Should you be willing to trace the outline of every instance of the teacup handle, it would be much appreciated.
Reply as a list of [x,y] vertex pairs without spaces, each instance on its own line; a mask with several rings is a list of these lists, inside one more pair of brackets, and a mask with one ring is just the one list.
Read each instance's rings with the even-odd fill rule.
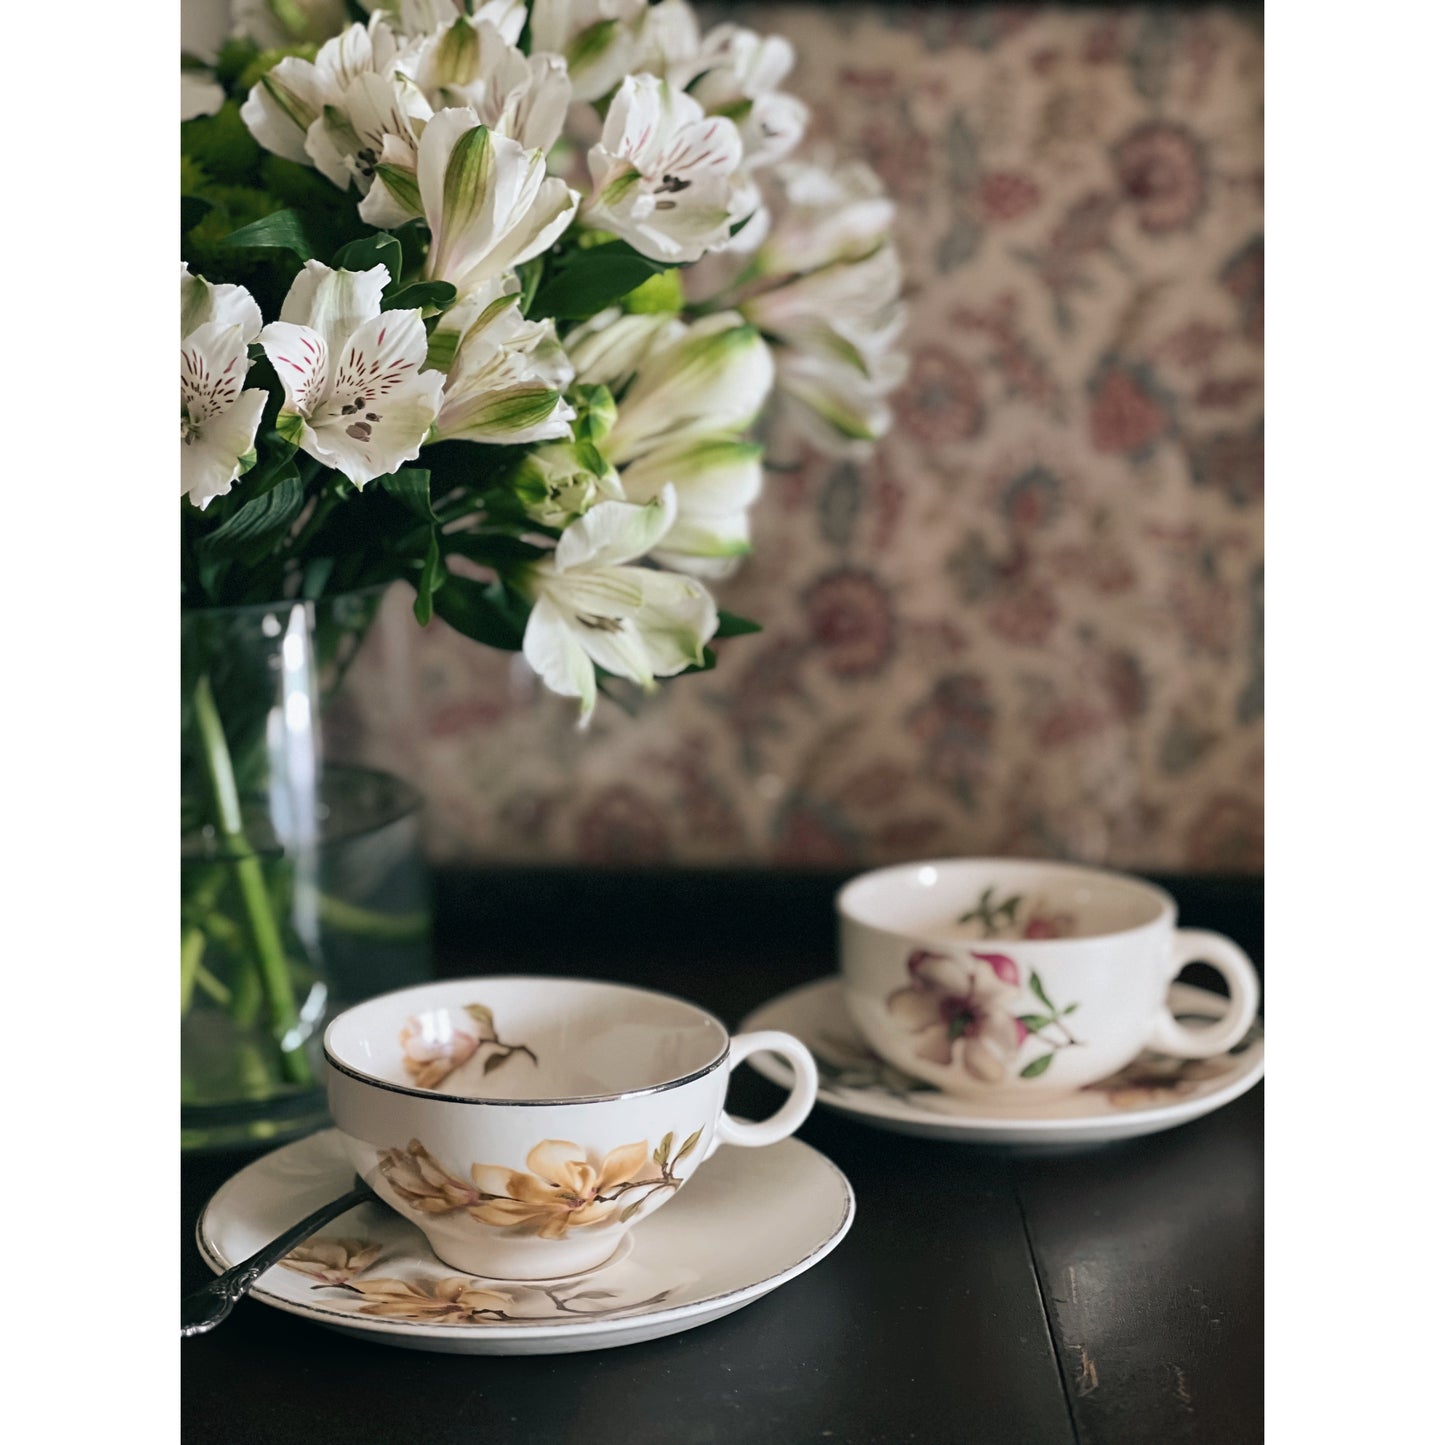
[[1259,1000],[1259,980],[1252,961],[1237,944],[1218,933],[1199,930],[1177,930],[1174,939],[1174,975],[1190,962],[1207,962],[1219,970],[1229,987],[1229,1009],[1221,1020],[1202,1028],[1186,1027],[1178,1022],[1166,1006],[1144,1045],[1154,1051],[1182,1058],[1205,1058],[1227,1051],[1243,1038],[1255,1018]]
[[755,1052],[773,1052],[785,1058],[793,1068],[794,1080],[791,1092],[781,1108],[770,1118],[757,1122],[739,1120],[724,1112],[720,1115],[707,1158],[723,1143],[749,1147],[765,1146],[781,1141],[794,1133],[806,1119],[815,1102],[818,1085],[817,1066],[811,1053],[801,1041],[786,1032],[769,1030],[736,1035],[730,1043],[729,1073]]

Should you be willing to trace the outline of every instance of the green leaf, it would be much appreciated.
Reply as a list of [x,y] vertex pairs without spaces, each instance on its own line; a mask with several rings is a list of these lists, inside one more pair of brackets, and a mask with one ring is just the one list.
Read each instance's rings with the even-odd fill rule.
[[408,507],[414,514],[424,521],[435,523],[438,519],[432,507],[430,496],[430,470],[422,468],[403,468],[394,473],[385,475],[377,479],[384,490]]
[[586,319],[622,298],[653,276],[671,268],[669,264],[644,257],[625,242],[618,240],[571,252],[560,260],[537,291],[527,312],[529,316],[546,316],[566,320]]
[[293,461],[287,463],[288,472],[264,494],[249,500],[213,532],[206,535],[200,545],[211,554],[222,552],[245,557],[259,551],[263,557],[294,522],[305,502],[305,489]]
[[626,294],[621,300],[624,311],[634,314],[671,313],[680,312],[686,304],[680,270],[674,269],[655,274]]
[[489,1074],[506,1062],[511,1054],[504,1052],[497,1052],[487,1058],[483,1066],[484,1076]]
[[424,626],[429,623],[433,614],[435,593],[444,585],[449,575],[440,551],[437,532],[434,527],[429,534],[427,550],[421,573],[416,585],[416,596],[413,609],[417,621]]
[[758,633],[763,630],[762,625],[750,619],[726,611],[720,610],[718,614],[718,626],[714,638],[721,638]]
[[379,264],[385,265],[390,276],[390,286],[398,285],[402,272],[402,249],[399,241],[393,236],[383,233],[376,233],[350,242],[339,249],[331,261],[332,268],[362,272],[370,270]]
[[1077,1002],[1072,1003],[1062,1010],[1061,1016],[1067,1016],[1075,1012],[1079,1006]]
[[456,287],[450,283],[442,281],[414,283],[388,296],[383,296],[382,307],[383,311],[418,309],[442,310],[451,305],[456,296]]
[[679,1163],[693,1152],[699,1142],[702,1131],[701,1127],[690,1135],[682,1146],[674,1160],[674,1164]]
[[223,238],[222,244],[233,248],[289,250],[303,261],[314,259],[315,249],[308,236],[301,216],[294,210],[287,209],[277,211],[235,231]]
[[1024,1024],[1030,1033],[1035,1033],[1052,1023],[1052,1019],[1048,1016],[1033,1014],[1020,1015],[1018,1021]]
[[1032,991],[1052,1014],[1057,1014],[1057,1010],[1045,992],[1041,981],[1036,971],[1031,971],[1029,982],[1029,986]]
[[520,651],[527,613],[500,582],[486,583],[450,574],[433,596],[434,611],[452,628],[475,641],[500,650]]
[[490,1032],[495,1033],[493,1011],[486,1006],[478,1004],[466,1005],[463,1011],[469,1015],[474,1021]]
[[1020,1071],[1019,1078],[1033,1078],[1042,1075],[1049,1067],[1054,1056],[1051,1052],[1036,1059]]
[[669,1131],[660,1142],[653,1155],[653,1161],[660,1166],[666,1166],[674,1137],[673,1132]]
[[643,1200],[638,1200],[624,1208],[619,1216],[619,1222],[626,1222],[634,1216],[642,1206]]

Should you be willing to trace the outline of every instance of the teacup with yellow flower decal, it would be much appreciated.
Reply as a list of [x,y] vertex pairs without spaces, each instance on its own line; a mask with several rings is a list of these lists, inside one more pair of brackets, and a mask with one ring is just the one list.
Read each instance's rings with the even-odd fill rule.
[[[772,1031],[731,1037],[715,1016],[678,998],[633,987],[585,980],[508,977],[429,984],[382,996],[347,1010],[330,1025],[325,1040],[329,1104],[353,1166],[395,1210],[422,1229],[439,1260],[473,1275],[502,1279],[550,1279],[590,1269],[611,1257],[632,1225],[666,1203],[721,1144],[767,1145],[793,1134],[806,1117],[816,1096],[817,1069],[807,1047],[790,1035]],[[723,1110],[731,1068],[759,1050],[780,1054],[792,1067],[795,1085],[776,1116],[760,1123],[741,1123]]]

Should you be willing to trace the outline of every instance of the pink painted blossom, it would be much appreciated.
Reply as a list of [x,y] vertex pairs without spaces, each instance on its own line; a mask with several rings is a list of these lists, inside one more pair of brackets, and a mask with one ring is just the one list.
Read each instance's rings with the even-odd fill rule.
[[1014,1016],[1018,974],[1013,961],[1002,955],[976,954],[962,960],[919,949],[908,957],[909,985],[889,995],[888,1010],[895,1020],[913,1035],[916,1056],[934,1064],[959,1067],[969,1076],[984,1083],[999,1083],[1009,1072],[1028,1033]]

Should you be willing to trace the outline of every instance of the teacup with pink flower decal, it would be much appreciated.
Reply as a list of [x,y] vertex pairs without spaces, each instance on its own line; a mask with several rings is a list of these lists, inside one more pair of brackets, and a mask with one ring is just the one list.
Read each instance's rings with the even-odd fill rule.
[[[497,977],[430,984],[387,994],[348,1009],[329,1025],[324,1042],[329,1106],[352,1164],[384,1201],[424,1232],[438,1259],[472,1275],[506,1279],[551,1279],[590,1270],[615,1254],[633,1225],[667,1203],[721,1144],[768,1145],[793,1134],[811,1109],[817,1090],[817,1069],[807,1047],[789,1034],[769,1031],[731,1037],[718,1019],[695,1005],[661,993],[594,980]],[[740,1061],[759,1051],[778,1053],[792,1065],[795,1086],[777,1115],[758,1123],[738,1121],[724,1111],[728,1077]]]
[[[1064,863],[979,859],[931,861],[880,869],[851,880],[838,894],[841,964],[847,1008],[871,1047],[893,1066],[952,1095],[1022,1103],[1061,1096],[1112,1075],[1145,1048],[1182,1058],[1203,1058],[1227,1051],[1247,1033],[1259,1004],[1259,983],[1253,964],[1238,946],[1218,933],[1177,929],[1174,900],[1141,878]],[[1228,986],[1231,1001],[1223,1018],[1205,1028],[1184,1027],[1166,1009],[1168,986],[1185,965],[1196,960],[1216,967]]]

